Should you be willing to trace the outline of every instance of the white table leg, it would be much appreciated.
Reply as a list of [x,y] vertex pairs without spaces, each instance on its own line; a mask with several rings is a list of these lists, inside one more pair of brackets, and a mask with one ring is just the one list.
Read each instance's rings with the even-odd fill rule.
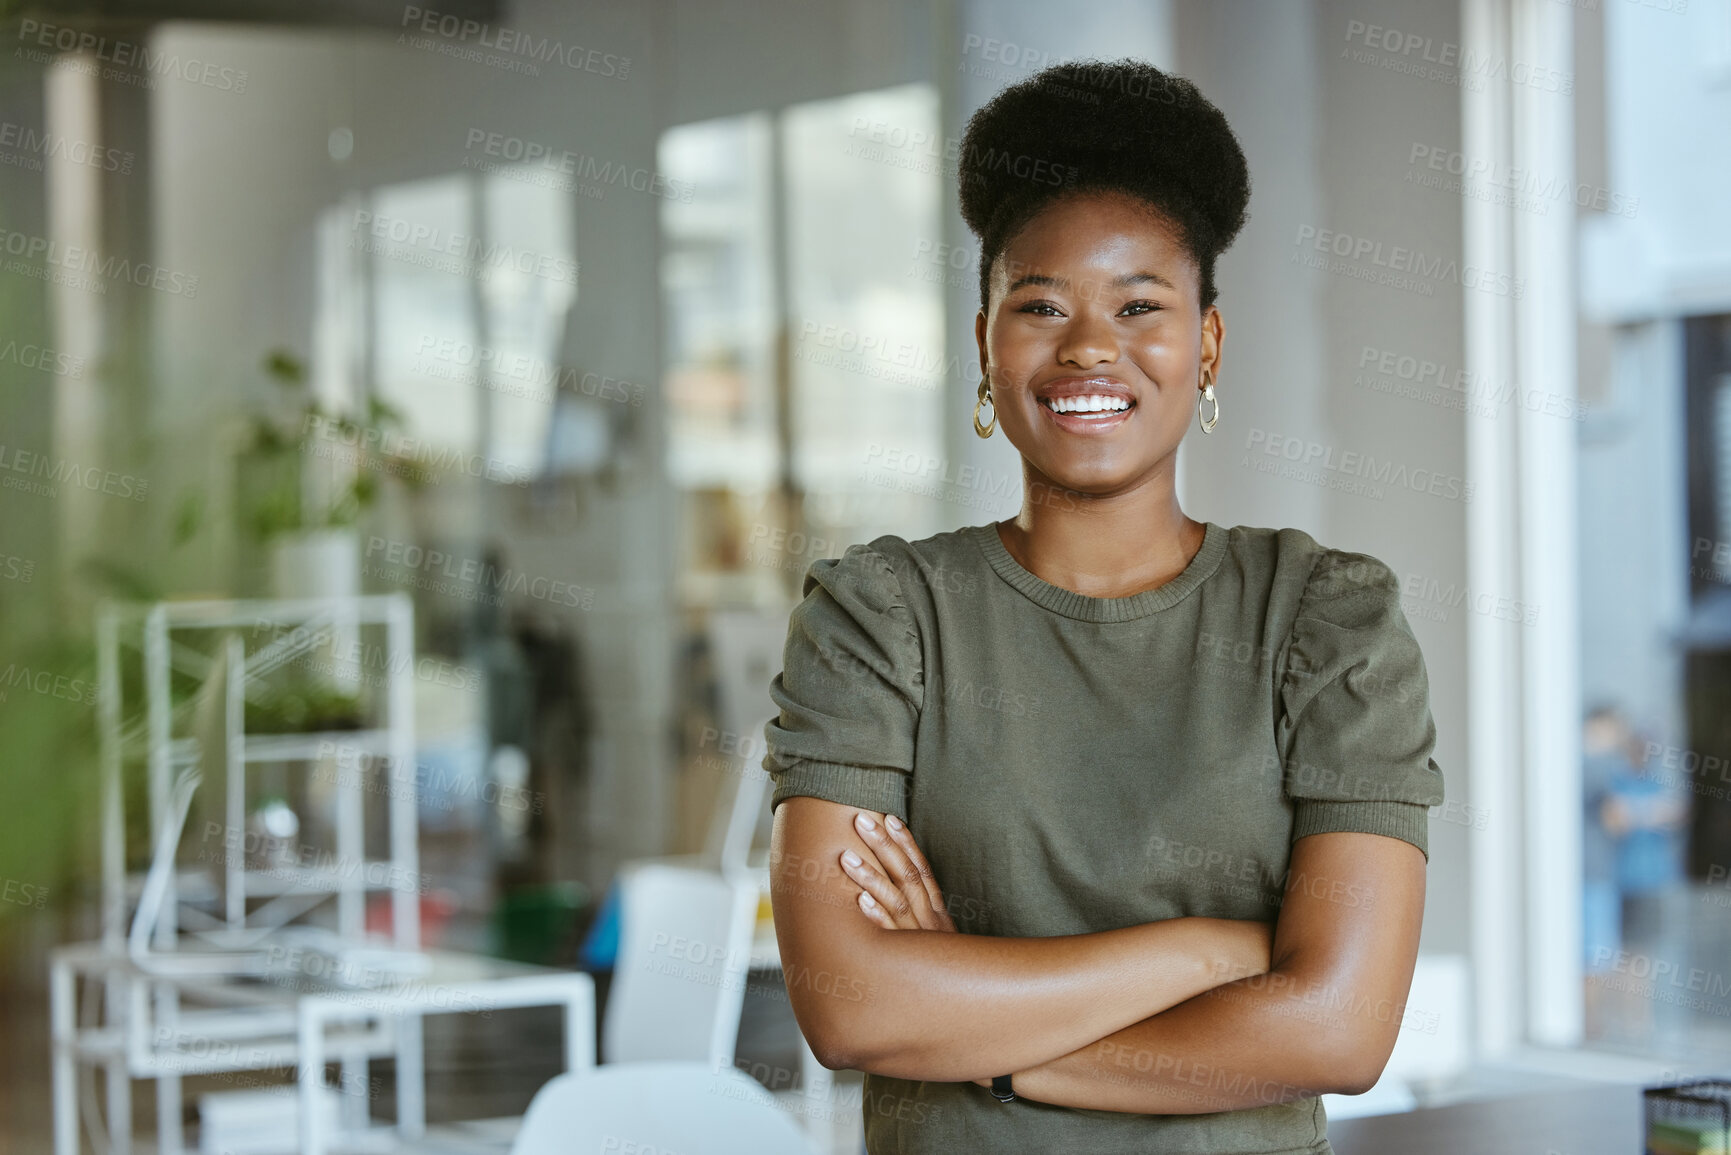
[[[127,1057],[111,1058],[106,1064],[107,1125],[111,1155],[131,1155],[132,1117],[130,1070]],[[130,1050],[133,1033],[144,1028],[136,1021],[141,1017],[143,1001],[133,983],[112,974],[106,978],[104,990],[104,1018],[107,1024],[121,1026],[126,1034]]]
[[299,1055],[298,1078],[298,1133],[301,1155],[326,1155],[328,1137],[323,1133],[320,1103],[324,1088],[324,1020],[315,999],[308,998],[301,1001],[298,1019],[298,1045]]
[[[158,1141],[159,1155],[184,1155],[184,1130],[182,1124],[183,1101],[181,1076],[178,1072],[163,1070],[157,1076]],[[163,983],[156,987],[156,1023],[172,1027],[178,1027],[179,1002],[177,989],[171,984]]]
[[107,1124],[112,1155],[131,1155],[132,1115],[130,1072],[125,1059],[112,1059],[106,1064],[107,1082]]
[[425,1109],[424,1034],[422,1016],[412,1008],[401,1011],[397,1019],[397,1108],[398,1130],[404,1138],[417,1139],[425,1134]]
[[342,1059],[339,1101],[341,1105],[339,1115],[344,1129],[359,1131],[365,1130],[370,1120],[370,1105],[368,1096],[369,1078],[369,1064],[365,1054],[351,1051],[344,1054]]
[[567,1072],[590,1072],[595,1066],[594,1000],[592,983],[585,983],[567,997],[564,1003],[566,1067]]
[[50,996],[54,1144],[55,1155],[79,1155],[80,1140],[77,1095],[77,1066],[74,1048],[76,1041],[75,1012],[75,978],[70,966],[65,961],[55,960],[50,967]]
[[158,1074],[156,1081],[158,1120],[158,1148],[161,1155],[184,1155],[183,1106],[181,1078],[179,1074],[165,1071]]

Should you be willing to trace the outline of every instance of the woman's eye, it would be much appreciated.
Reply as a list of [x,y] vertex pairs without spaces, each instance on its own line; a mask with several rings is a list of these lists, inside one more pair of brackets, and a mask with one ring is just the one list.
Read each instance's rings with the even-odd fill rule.
[[[1058,316],[1062,315],[1060,310],[1050,302],[1041,300],[1029,302],[1017,308],[1018,312],[1037,315]],[[1137,316],[1158,311],[1163,307],[1154,301],[1140,300],[1129,303],[1120,310],[1120,315]]]

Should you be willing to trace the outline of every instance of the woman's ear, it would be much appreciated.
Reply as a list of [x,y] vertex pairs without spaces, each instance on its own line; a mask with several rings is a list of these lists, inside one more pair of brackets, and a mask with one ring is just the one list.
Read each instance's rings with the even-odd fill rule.
[[1202,317],[1198,389],[1202,380],[1215,381],[1219,379],[1225,330],[1222,315],[1216,306],[1210,305]]

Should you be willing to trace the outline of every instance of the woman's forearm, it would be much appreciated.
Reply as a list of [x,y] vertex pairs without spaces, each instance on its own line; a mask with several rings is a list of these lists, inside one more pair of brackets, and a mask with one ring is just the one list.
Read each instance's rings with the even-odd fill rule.
[[860,914],[860,888],[841,871],[841,855],[849,849],[876,862],[878,851],[889,857],[881,826],[856,827],[860,810],[798,796],[777,806],[770,865],[772,901],[787,990],[802,1032],[823,1064],[918,1080],[965,1081],[1038,1065],[1147,1018],[1225,980],[1267,970],[1270,931],[1265,923],[1185,918],[1073,936],[1006,938],[931,929],[885,929]]
[[1207,1113],[1271,1105],[1313,1093],[1361,1093],[1375,1078],[1365,1040],[1379,1034],[1377,1021],[1399,1023],[1403,1007],[1393,1003],[1363,1005],[1351,993],[1294,981],[1290,976],[1277,972],[1221,986],[1053,1061],[1015,1074],[1014,1087],[1020,1097],[1068,1107],[1155,1114]]
[[[825,1039],[835,1039],[831,1065],[914,1080],[967,1081],[1045,1062],[1190,999],[1213,985],[1264,967],[1256,924],[1185,918],[1091,934],[1042,938],[1006,938],[921,931],[870,931],[872,939],[853,954],[865,997],[855,1002],[811,993],[813,1019],[826,1023]],[[798,971],[789,974],[790,989],[802,985]]]
[[1204,1113],[1268,1105],[1316,1093],[1362,1093],[1378,1080],[1398,1035],[1416,959],[1424,895],[1424,857],[1415,846],[1389,836],[1334,831],[1301,839],[1294,845],[1289,886],[1275,934],[1274,965],[1266,974],[1217,986],[1184,1003],[1032,1070],[1014,1072],[1017,1095],[1063,1106],[1159,1114]]

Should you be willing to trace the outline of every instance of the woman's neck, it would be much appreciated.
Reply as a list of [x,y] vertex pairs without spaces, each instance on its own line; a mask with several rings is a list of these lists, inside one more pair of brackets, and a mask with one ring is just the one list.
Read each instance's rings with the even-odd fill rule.
[[1183,572],[1202,545],[1206,526],[1186,516],[1178,505],[1172,473],[1164,471],[1133,490],[1109,496],[1085,495],[1054,485],[1029,473],[1024,480],[1024,502],[1016,518],[998,523],[999,538],[1019,565],[1048,583],[1090,597],[1123,597],[1161,586]]

